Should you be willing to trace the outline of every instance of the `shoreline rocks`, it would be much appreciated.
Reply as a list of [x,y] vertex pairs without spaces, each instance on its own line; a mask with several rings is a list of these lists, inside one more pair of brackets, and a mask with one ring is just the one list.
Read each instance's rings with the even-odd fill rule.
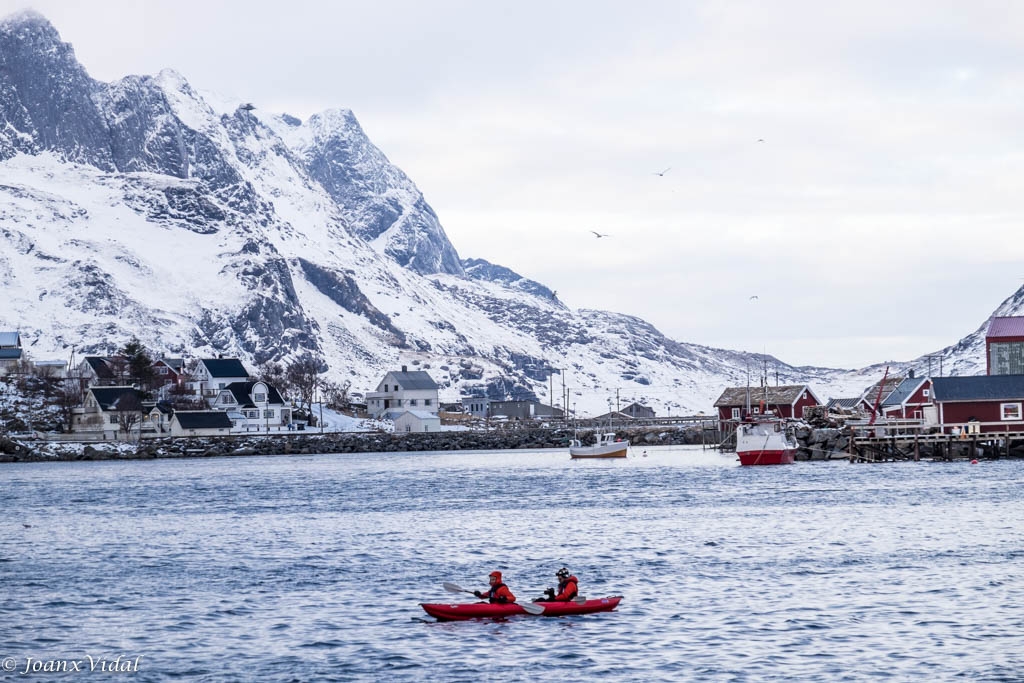
[[[140,442],[136,445],[123,442],[76,442],[16,441],[0,437],[0,462],[34,462],[100,460],[130,460],[205,457],[244,457],[248,456],[347,453],[373,453],[468,450],[474,451],[566,448],[574,433],[569,429],[534,429],[524,428],[492,431],[454,431],[397,434],[380,432],[261,435],[149,439]],[[702,443],[700,429],[670,427],[654,428],[616,429],[617,437],[630,440],[634,447],[662,445],[691,445]],[[580,434],[585,443],[589,435]]]

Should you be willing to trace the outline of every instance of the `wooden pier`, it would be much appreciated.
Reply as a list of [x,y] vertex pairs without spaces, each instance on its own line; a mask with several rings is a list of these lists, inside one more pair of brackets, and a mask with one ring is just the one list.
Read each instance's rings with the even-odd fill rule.
[[851,426],[849,449],[849,462],[879,462],[931,460],[938,461],[1009,458],[1024,456],[1024,427],[1020,424],[970,422],[956,424],[926,425],[910,420],[895,424],[861,425]]

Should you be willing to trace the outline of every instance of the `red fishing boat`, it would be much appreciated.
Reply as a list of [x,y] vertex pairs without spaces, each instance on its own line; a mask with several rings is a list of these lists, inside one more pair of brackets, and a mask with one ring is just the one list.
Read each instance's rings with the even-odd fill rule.
[[441,621],[452,621],[485,618],[500,618],[521,615],[552,616],[562,616],[586,614],[614,610],[622,599],[622,595],[586,600],[582,602],[531,602],[526,609],[518,603],[488,603],[484,602],[453,604],[441,603],[421,603],[421,607],[430,615]]

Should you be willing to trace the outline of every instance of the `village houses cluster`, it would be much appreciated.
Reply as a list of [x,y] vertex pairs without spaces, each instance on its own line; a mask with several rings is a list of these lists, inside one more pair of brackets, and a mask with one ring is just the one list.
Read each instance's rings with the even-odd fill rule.
[[[73,377],[80,383],[81,401],[71,412],[70,431],[85,436],[113,439],[134,436],[194,436],[303,430],[317,418],[294,407],[271,383],[254,378],[238,358],[201,358],[187,366],[184,360],[164,358],[151,363],[156,390],[147,393],[125,381],[125,358],[87,356],[72,369],[61,361],[36,361],[39,370],[52,376]],[[1001,431],[1024,420],[1024,317],[993,317],[986,335],[986,375],[947,377],[917,374],[912,370],[901,376],[887,375],[855,397],[822,400],[809,385],[727,387],[714,404],[721,427],[750,416],[768,412],[783,418],[805,418],[817,412],[872,415],[885,420],[913,420],[945,430],[959,424],[979,433]],[[392,420],[395,432],[434,432],[440,430],[438,386],[428,372],[405,367],[385,374],[374,391],[365,394],[365,410],[367,417]],[[563,409],[533,400],[496,401],[480,396],[469,396],[446,408],[473,417],[524,420],[565,417]],[[0,332],[0,375],[23,365],[21,337],[18,332]],[[634,402],[624,408],[598,417],[624,421],[656,417],[653,409]],[[188,409],[172,408],[172,396],[192,398]]]

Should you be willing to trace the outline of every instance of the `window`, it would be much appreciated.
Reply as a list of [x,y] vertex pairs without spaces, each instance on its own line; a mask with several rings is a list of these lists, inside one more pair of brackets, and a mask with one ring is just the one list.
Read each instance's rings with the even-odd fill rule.
[[741,419],[741,412],[740,408],[732,408],[731,415],[732,419],[737,420]]
[[925,399],[929,398],[930,394],[930,390],[928,389],[923,389],[922,394]]
[[1021,421],[1022,403],[1003,403],[1001,406],[1001,419],[1004,421]]
[[266,402],[266,393],[254,393],[253,398],[254,402],[259,403]]
[[264,418],[273,418],[274,416],[274,410],[272,409],[267,409],[263,411],[263,414]]
[[224,389],[226,385],[226,384],[222,382],[218,384],[218,388],[220,389]]
[[424,399],[424,404],[425,406],[429,406],[432,405],[432,399],[426,398],[428,399]]
[[233,401],[232,396],[228,394],[224,394],[221,398],[221,402],[222,404],[226,404],[233,403]]
[[418,404],[418,400],[416,399],[410,399],[409,401],[409,405],[411,406],[415,406]]
[[116,415],[110,415],[109,418],[109,423],[111,424],[115,424],[115,426],[118,422],[118,419]]

